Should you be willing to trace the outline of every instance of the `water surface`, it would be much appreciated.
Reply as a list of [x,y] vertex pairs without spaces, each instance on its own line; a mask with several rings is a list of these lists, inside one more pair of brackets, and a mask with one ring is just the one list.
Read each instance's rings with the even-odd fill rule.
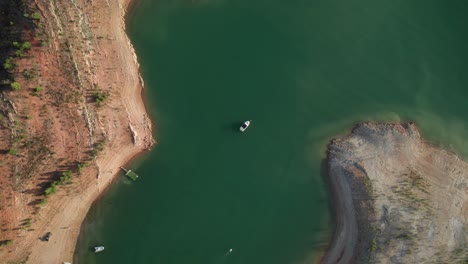
[[[135,183],[121,177],[100,200],[95,203],[83,225],[75,257],[76,263],[121,263],[208,264],[213,263],[264,264],[306,263],[314,260],[326,245],[332,231],[332,218],[327,190],[322,174],[326,143],[335,135],[345,133],[356,122],[369,120],[382,121],[412,120],[417,122],[429,140],[468,157],[468,140],[466,99],[468,95],[467,5],[463,1],[349,0],[306,1],[248,0],[138,0],[128,20],[129,34],[137,51],[146,85],[146,99],[156,126],[155,134],[158,144],[152,152],[132,166],[142,177]],[[254,120],[246,133],[238,133],[238,125],[248,119]],[[94,245],[106,245],[106,251],[96,254],[89,252]]]

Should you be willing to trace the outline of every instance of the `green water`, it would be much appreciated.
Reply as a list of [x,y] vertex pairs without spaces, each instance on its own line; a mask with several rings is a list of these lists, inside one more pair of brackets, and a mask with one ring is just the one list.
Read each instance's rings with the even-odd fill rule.
[[[131,263],[198,264],[239,263],[265,264],[308,263],[327,245],[333,226],[322,165],[327,141],[335,135],[345,133],[355,122],[371,120],[389,121],[412,120],[417,122],[428,139],[458,152],[463,156],[468,157],[467,99],[468,93],[468,36],[466,32],[468,6],[465,1],[349,0],[248,0],[138,0],[128,19],[128,29],[141,63],[148,105],[155,124],[155,134],[158,144],[152,152],[132,165],[141,177],[135,183],[121,177],[92,208],[82,228],[74,263]],[[243,134],[237,131],[241,121],[253,119],[251,127]],[[94,245],[106,245],[106,251],[96,254],[89,252]],[[234,252],[225,255],[231,247]]]

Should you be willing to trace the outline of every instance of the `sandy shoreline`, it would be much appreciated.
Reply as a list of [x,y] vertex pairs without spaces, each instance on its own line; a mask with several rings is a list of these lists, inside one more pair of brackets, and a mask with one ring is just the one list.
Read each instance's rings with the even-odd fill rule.
[[[80,177],[80,184],[69,193],[59,192],[50,198],[48,204],[41,209],[35,219],[33,231],[25,232],[15,242],[10,252],[0,252],[2,262],[28,259],[27,263],[61,263],[65,261],[72,262],[75,248],[81,225],[91,205],[113,181],[119,172],[119,168],[149,148],[154,144],[151,121],[147,114],[142,95],[143,83],[139,71],[139,66],[135,52],[125,31],[125,19],[126,11],[131,5],[131,0],[106,1],[72,1],[72,5],[64,13],[63,17],[54,13],[54,7],[52,2],[36,0],[36,4],[46,20],[58,27],[66,26],[67,12],[76,12],[80,18],[75,34],[85,36],[82,30],[86,25],[96,37],[91,40],[76,40],[75,46],[82,45],[86,51],[77,58],[78,76],[82,76],[83,86],[101,87],[111,94],[105,106],[98,110],[95,123],[88,123],[90,133],[102,134],[106,139],[106,146],[94,161],[95,165],[85,169]],[[50,242],[44,242],[39,239],[45,232],[53,232]],[[85,105],[86,115],[88,111]]]

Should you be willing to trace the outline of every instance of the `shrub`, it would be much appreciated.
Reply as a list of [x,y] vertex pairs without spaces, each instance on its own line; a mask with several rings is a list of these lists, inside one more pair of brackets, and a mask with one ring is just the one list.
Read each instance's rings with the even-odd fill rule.
[[10,85],[13,90],[17,91],[21,89],[21,85],[17,82],[12,82]]
[[79,173],[81,173],[83,169],[87,166],[87,162],[85,161],[77,165],[78,174]]
[[57,191],[57,187],[58,185],[62,185],[71,181],[73,174],[71,171],[64,171],[62,174],[62,175],[59,180],[53,181],[48,188],[44,191],[44,195],[47,196],[48,196],[55,193]]
[[97,156],[99,152],[101,152],[104,148],[106,141],[104,140],[102,140],[94,144],[94,149],[93,147],[92,152],[93,156]]
[[3,66],[5,70],[9,70],[13,69],[15,65],[13,64],[15,63],[13,63],[11,58],[7,58],[5,61],[5,64],[4,62]]
[[56,186],[56,182],[54,181],[44,192],[45,196],[48,196],[56,192],[57,191]]
[[21,58],[22,57],[24,56],[24,52],[21,50],[17,50],[15,53],[16,56]]
[[38,93],[42,92],[43,88],[42,87],[38,85],[35,89],[34,91],[37,93]]
[[100,90],[96,90],[94,94],[94,98],[98,105],[101,105],[103,101],[105,101],[109,96],[110,95],[106,92],[104,92]]
[[377,243],[375,238],[374,238],[371,243],[371,247],[370,250],[371,252],[375,251],[377,247]]
[[64,171],[61,176],[59,181],[57,182],[60,184],[62,184],[67,183],[71,181],[73,175],[71,171]]
[[39,13],[35,12],[32,14],[31,13],[31,18],[36,20],[40,20],[41,17]]
[[11,244],[12,244],[12,240],[2,240],[4,241],[0,241],[0,246],[7,246]]
[[21,49],[23,50],[27,50],[31,49],[32,46],[31,43],[26,41],[27,42],[25,42],[21,45]]
[[35,74],[34,69],[26,69],[25,71],[24,69],[23,75],[26,79],[30,80],[34,78],[35,76]]
[[8,153],[12,155],[17,155],[17,150],[12,148],[13,149],[10,149]]

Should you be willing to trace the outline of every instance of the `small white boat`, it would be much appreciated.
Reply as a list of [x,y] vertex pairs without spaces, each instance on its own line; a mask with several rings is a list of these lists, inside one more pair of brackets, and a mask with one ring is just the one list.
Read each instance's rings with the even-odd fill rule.
[[103,251],[105,248],[102,246],[97,246],[95,247],[94,248],[94,252],[97,252],[95,253]]
[[248,128],[250,124],[250,120],[249,120],[247,121],[246,121],[241,125],[240,130],[242,132],[243,132]]

